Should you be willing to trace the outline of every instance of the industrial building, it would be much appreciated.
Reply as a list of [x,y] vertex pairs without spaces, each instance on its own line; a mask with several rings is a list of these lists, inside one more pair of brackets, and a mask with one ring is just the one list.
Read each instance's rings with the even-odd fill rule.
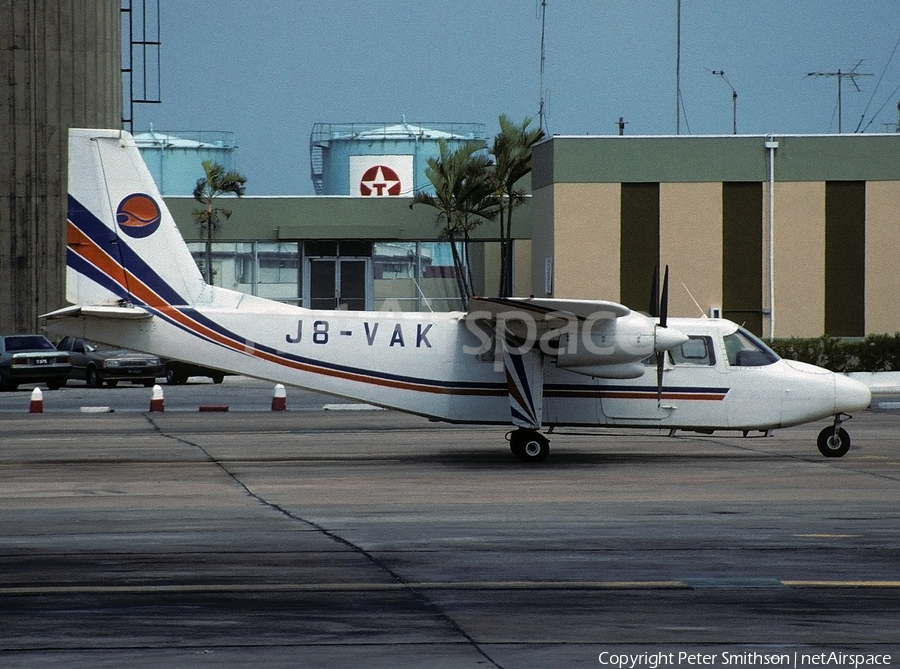
[[719,313],[765,336],[851,336],[900,331],[900,278],[897,237],[900,219],[900,134],[815,136],[615,137],[553,137],[537,146],[533,156],[532,293],[573,298],[607,298],[640,308],[647,304],[653,267],[667,264],[672,268],[671,314],[690,316]]
[[[227,207],[233,212],[213,243],[213,282],[217,285],[310,308],[331,309],[335,308],[410,311],[446,311],[462,308],[449,241],[441,239],[436,209],[425,205],[411,206],[412,193],[432,189],[425,175],[428,159],[438,157],[441,140],[452,150],[471,140],[486,141],[483,123],[411,123],[404,120],[400,123],[321,123],[314,126],[310,138],[311,176],[319,196],[305,196],[228,198]],[[187,193],[192,189],[209,146],[177,131],[152,134],[161,141],[139,140],[139,145],[153,172],[156,165],[165,168],[157,180],[167,185],[163,192],[169,207],[199,262],[205,251],[190,213],[199,206]],[[496,294],[499,280],[499,225],[486,220],[473,231],[467,247],[467,268],[477,294]],[[526,204],[516,209],[513,249],[520,268],[518,289],[525,293],[529,288],[530,207]]]

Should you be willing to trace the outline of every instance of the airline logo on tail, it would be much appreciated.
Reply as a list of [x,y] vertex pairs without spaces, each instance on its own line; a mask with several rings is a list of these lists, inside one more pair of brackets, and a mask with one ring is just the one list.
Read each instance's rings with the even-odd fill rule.
[[157,202],[149,195],[142,193],[135,193],[124,198],[117,207],[116,219],[121,231],[131,237],[138,238],[148,237],[158,229],[161,221],[161,211]]

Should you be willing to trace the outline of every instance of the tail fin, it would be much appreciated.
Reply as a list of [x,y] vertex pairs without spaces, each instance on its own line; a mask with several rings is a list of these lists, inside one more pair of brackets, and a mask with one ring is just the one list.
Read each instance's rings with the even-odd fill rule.
[[127,303],[157,307],[195,304],[206,285],[130,134],[116,130],[70,129],[69,134],[69,180],[67,242],[67,300],[78,305],[113,305]]

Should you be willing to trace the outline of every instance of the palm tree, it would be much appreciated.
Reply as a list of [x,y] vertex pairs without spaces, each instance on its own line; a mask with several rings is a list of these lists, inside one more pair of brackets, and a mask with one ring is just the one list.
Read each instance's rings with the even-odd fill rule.
[[231,210],[215,206],[217,198],[228,193],[232,193],[239,197],[244,196],[246,179],[243,175],[236,171],[226,171],[221,164],[206,159],[202,163],[206,176],[198,180],[193,191],[193,197],[205,207],[193,211],[192,215],[195,221],[200,227],[201,234],[205,233],[205,279],[208,284],[213,284],[212,269],[212,241],[213,237],[220,227],[220,216],[227,220],[232,214]]
[[[437,209],[437,221],[442,226],[440,237],[450,241],[458,287],[463,310],[467,307],[472,292],[468,258],[468,248],[469,232],[484,220],[493,218],[496,212],[493,194],[494,188],[489,171],[491,160],[484,152],[486,145],[483,140],[469,140],[453,152],[442,138],[439,142],[439,158],[429,158],[425,173],[435,190],[435,194],[419,192],[415,193],[411,207],[417,203],[429,205]],[[460,255],[458,243],[461,239],[463,243],[463,256]]]
[[491,151],[495,162],[493,173],[499,218],[501,244],[500,297],[509,297],[512,291],[512,214],[514,209],[524,201],[524,193],[516,188],[517,183],[531,171],[532,146],[545,136],[541,128],[527,129],[532,120],[529,116],[518,126],[505,115],[500,115],[499,122],[501,130],[495,137]]

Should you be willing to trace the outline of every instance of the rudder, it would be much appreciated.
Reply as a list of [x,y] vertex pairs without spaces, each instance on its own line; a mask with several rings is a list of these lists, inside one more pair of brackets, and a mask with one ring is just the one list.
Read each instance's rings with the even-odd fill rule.
[[67,301],[82,305],[113,305],[127,303],[143,306],[159,307],[195,304],[205,287],[205,283],[130,134],[119,130],[71,129],[69,133],[69,185],[67,235]]

